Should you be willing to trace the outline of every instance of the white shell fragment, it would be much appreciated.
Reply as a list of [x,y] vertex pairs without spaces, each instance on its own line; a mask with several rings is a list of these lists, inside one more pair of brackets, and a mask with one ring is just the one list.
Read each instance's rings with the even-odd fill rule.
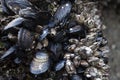
[[96,68],[92,67],[91,67],[87,69],[86,72],[86,77],[90,78],[91,77],[96,77],[98,72]]

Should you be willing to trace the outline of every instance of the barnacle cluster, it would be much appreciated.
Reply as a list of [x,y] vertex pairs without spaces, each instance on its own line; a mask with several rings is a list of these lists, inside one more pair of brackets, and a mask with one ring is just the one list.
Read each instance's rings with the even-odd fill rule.
[[[20,10],[16,10],[17,9],[13,6],[12,6],[15,10],[13,10],[13,12],[15,11],[16,15],[11,17],[10,15],[8,19],[1,19],[1,24],[4,28],[2,33],[0,41],[5,44],[4,48],[0,48],[3,49],[0,64],[1,79],[3,78],[7,78],[15,80],[16,79],[21,79],[19,80],[28,79],[33,80],[35,79],[40,80],[38,79],[49,80],[109,80],[109,69],[108,62],[109,54],[109,49],[107,45],[107,41],[102,32],[105,28],[105,26],[102,22],[101,18],[101,14],[97,7],[95,2],[92,2],[88,0],[73,0],[75,1],[69,0],[44,0],[46,1],[38,0],[29,0],[38,8],[30,6],[33,5],[26,2],[26,3],[30,8],[24,6],[24,7],[18,6],[18,8],[20,7]],[[52,18],[44,18],[46,13],[42,13],[38,14],[38,9],[43,10],[47,10],[51,12],[52,16]],[[46,6],[40,6],[41,2],[49,4],[45,7]],[[40,23],[39,18],[42,18],[44,23]],[[7,23],[9,24],[8,25],[4,27],[3,23],[5,24]],[[41,15],[39,14],[44,15],[41,17],[36,15]],[[15,19],[9,23],[8,22],[12,19]],[[3,53],[4,51],[5,49],[5,53]],[[34,3],[37,2],[39,3]],[[39,22],[34,22],[37,21]],[[21,26],[22,23],[22,28]],[[16,27],[19,26],[21,27]]]
[[81,24],[83,24],[88,27],[88,33],[87,33],[85,38],[79,40],[77,39],[71,39],[69,40],[71,44],[68,49],[68,51],[73,52],[75,52],[73,53],[80,57],[81,58],[77,60],[81,62],[79,62],[75,61],[74,64],[78,63],[77,64],[77,65],[80,64],[82,66],[86,67],[85,73],[84,73],[86,77],[91,78],[94,80],[106,80],[110,79],[108,77],[109,66],[107,65],[108,59],[108,57],[109,49],[107,45],[106,47],[107,41],[104,37],[102,33],[102,31],[105,27],[106,26],[102,23],[101,18],[101,16],[99,11],[96,6],[94,2],[86,2],[79,0],[76,3],[75,7],[77,12],[74,13],[74,16],[77,21]]

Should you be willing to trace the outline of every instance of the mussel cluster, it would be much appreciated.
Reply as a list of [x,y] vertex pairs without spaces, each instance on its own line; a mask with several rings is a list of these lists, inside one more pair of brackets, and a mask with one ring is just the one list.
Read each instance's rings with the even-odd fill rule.
[[[12,65],[12,69],[8,69],[7,71],[4,71],[6,76],[10,78],[10,76],[12,80],[15,80],[20,78],[20,80],[26,79],[31,80],[31,75],[33,80],[37,79],[37,80],[41,79],[46,80],[109,80],[109,76],[108,55],[109,49],[107,45],[107,41],[102,32],[105,27],[102,22],[101,19],[101,15],[99,10],[98,10],[95,2],[91,2],[88,0],[32,0],[1,0],[2,10],[3,13],[7,15],[7,18],[5,18],[1,19],[1,26],[0,39],[0,43],[5,44],[3,45],[5,46],[0,48],[3,52],[0,58],[0,63],[2,64],[2,68],[0,69],[7,69],[5,68],[9,66],[11,67]],[[18,67],[17,71],[21,75],[17,78],[13,75],[9,75],[16,72],[14,68]],[[6,66],[3,64],[7,64],[10,63],[10,64]],[[24,67],[20,67],[23,66],[24,64]],[[46,6],[43,5],[45,4]]]

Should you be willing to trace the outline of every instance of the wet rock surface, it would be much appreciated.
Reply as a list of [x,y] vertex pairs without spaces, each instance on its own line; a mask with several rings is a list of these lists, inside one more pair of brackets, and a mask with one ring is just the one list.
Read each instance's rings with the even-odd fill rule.
[[117,36],[119,36],[119,32],[120,28],[119,29],[120,23],[119,25],[120,19],[120,15],[115,13],[115,11],[113,10],[109,10],[107,13],[105,10],[104,15],[104,23],[108,26],[106,30],[104,31],[105,35],[105,36],[109,36],[107,38],[109,43],[110,49],[111,50],[110,53],[112,56],[110,56],[110,60],[109,63],[111,67],[110,72],[110,76],[111,74],[110,79],[111,80],[119,80],[120,78],[120,67],[119,69],[120,64],[118,62],[120,59],[119,58],[120,54],[119,53],[120,49],[119,46],[120,46],[119,42],[120,38]]

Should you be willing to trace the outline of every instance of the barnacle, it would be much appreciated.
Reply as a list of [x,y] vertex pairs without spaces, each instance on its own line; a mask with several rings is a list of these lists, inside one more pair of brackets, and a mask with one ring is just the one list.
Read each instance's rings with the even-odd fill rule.
[[[10,9],[13,12],[16,17],[12,18],[13,19],[11,22],[6,19],[2,22],[6,21],[6,22],[3,26],[4,28],[2,32],[2,34],[0,34],[1,39],[0,40],[1,42],[7,44],[5,47],[5,51],[6,51],[1,57],[2,61],[0,62],[5,63],[8,58],[12,62],[0,65],[1,66],[3,70],[5,67],[5,71],[6,75],[4,74],[8,79],[12,76],[16,77],[15,72],[17,69],[18,73],[18,74],[25,75],[20,79],[29,78],[27,79],[32,79],[37,78],[35,79],[55,80],[59,79],[66,80],[70,79],[71,80],[105,80],[103,79],[108,80],[108,70],[109,72],[108,57],[109,49],[107,45],[107,41],[102,32],[105,26],[102,21],[100,12],[95,2],[92,2],[88,0],[74,0],[76,1],[68,0],[44,0],[46,1],[38,0],[16,0],[8,1],[2,0],[2,10],[8,14]],[[25,65],[23,66],[18,68],[16,67],[20,65]],[[10,65],[11,66],[8,70],[6,67]],[[45,8],[44,4],[47,4]],[[11,69],[15,67],[16,69]],[[43,5],[39,5],[39,4],[43,4]],[[15,63],[13,63],[14,60]],[[46,10],[48,11],[43,11]]]

